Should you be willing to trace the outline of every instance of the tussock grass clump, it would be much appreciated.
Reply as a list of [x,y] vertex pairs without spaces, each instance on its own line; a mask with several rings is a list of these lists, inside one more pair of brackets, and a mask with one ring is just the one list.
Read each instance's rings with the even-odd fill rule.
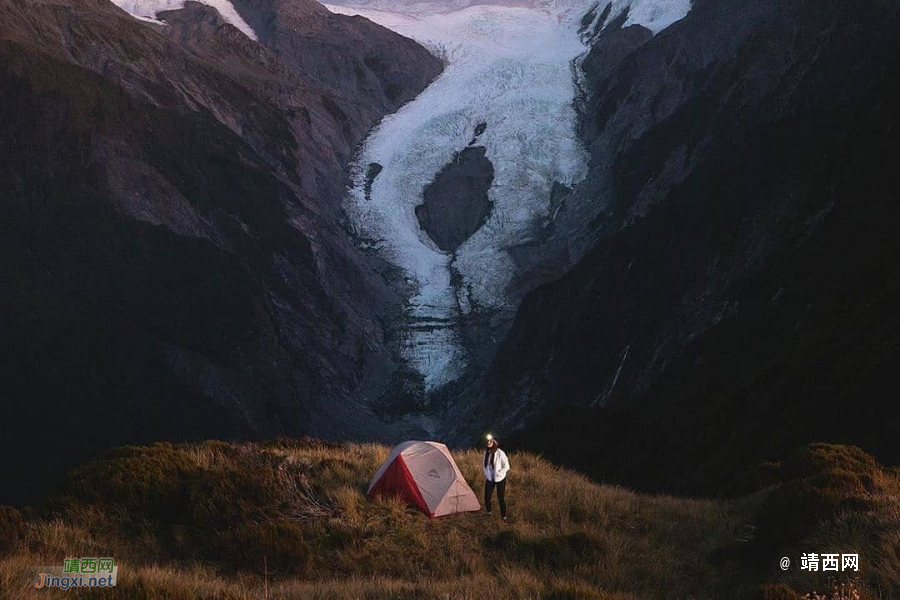
[[812,533],[821,522],[834,520],[843,513],[870,513],[886,499],[898,493],[897,477],[879,466],[874,459],[857,447],[826,444],[812,444],[796,451],[773,470],[777,484],[760,508],[759,542],[769,546],[782,547],[794,543]]
[[[779,572],[777,558],[799,546],[774,545],[767,549],[770,569],[748,564],[745,550],[760,541],[746,534],[756,526],[763,533],[773,510],[796,510],[821,490],[838,490],[818,514],[821,521],[800,539],[803,543],[855,545],[865,538],[880,545],[879,563],[865,574],[863,598],[878,598],[877,590],[900,571],[890,557],[899,521],[896,511],[873,516],[874,507],[884,508],[898,480],[855,449],[815,446],[777,466],[784,479],[773,487],[744,500],[730,502],[641,495],[621,487],[600,485],[528,453],[515,453],[507,491],[511,523],[474,512],[432,520],[394,498],[368,499],[367,484],[390,449],[372,444],[327,444],[311,440],[287,440],[263,444],[162,444],[121,449],[74,472],[66,489],[39,518],[0,509],[0,527],[10,531],[7,555],[0,558],[0,599],[21,600],[44,597],[189,600],[325,599],[415,599],[615,600],[703,598],[791,599],[796,590],[811,591],[817,582],[802,574]],[[114,556],[121,570],[116,590],[28,590],[29,565],[62,564],[64,557]],[[480,451],[459,451],[454,458],[476,492],[482,491]],[[862,498],[865,503],[845,503],[847,497]]]
[[20,534],[24,527],[24,520],[22,514],[17,510],[11,507],[5,506],[0,506],[0,557],[14,550],[18,545]]

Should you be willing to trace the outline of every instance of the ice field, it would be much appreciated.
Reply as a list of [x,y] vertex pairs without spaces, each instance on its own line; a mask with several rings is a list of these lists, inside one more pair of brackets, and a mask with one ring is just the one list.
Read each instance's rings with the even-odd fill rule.
[[[325,4],[334,12],[361,15],[419,42],[447,61],[446,70],[421,95],[387,118],[373,131],[359,154],[346,208],[361,237],[375,244],[382,256],[404,270],[415,293],[409,300],[403,355],[424,377],[427,391],[433,390],[459,377],[466,363],[458,325],[471,310],[510,310],[505,290],[514,274],[514,265],[505,248],[528,241],[535,224],[548,215],[552,182],[572,185],[585,176],[587,156],[576,134],[575,89],[576,58],[587,50],[577,32],[581,19],[595,4],[590,2],[532,2],[476,5],[466,2],[409,3],[378,0],[365,3]],[[422,191],[457,152],[468,145],[479,122],[488,126],[476,143],[485,146],[496,173],[489,195],[494,208],[486,223],[453,254],[442,252],[420,228],[413,209],[423,201]],[[636,1],[630,6],[630,20],[658,30],[683,17],[689,9],[688,2]],[[373,181],[368,200],[365,194],[366,175],[372,162],[384,168]],[[616,1],[609,17],[614,17],[629,4]],[[461,285],[451,283],[452,271],[459,273]]]

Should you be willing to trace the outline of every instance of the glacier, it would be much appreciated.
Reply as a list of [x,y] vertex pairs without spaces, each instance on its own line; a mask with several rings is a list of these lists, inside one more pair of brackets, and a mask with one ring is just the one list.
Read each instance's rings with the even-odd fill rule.
[[[517,270],[507,249],[533,240],[538,224],[549,216],[551,192],[554,182],[572,187],[586,175],[588,156],[577,135],[575,102],[578,60],[588,49],[578,32],[581,19],[599,3],[574,0],[479,2],[463,0],[432,2],[393,0],[352,0],[324,5],[336,13],[362,16],[420,43],[446,61],[445,71],[419,96],[385,119],[369,134],[356,159],[344,208],[360,240],[405,273],[404,287],[409,290],[400,354],[423,379],[426,393],[459,378],[468,364],[461,325],[473,312],[511,315],[516,308],[506,292]],[[472,141],[477,125],[487,124],[476,143],[484,146],[496,173],[488,195],[494,208],[484,225],[453,253],[442,252],[419,226],[414,208],[423,202],[423,191],[439,171]],[[656,33],[685,16],[690,11],[690,0],[613,0],[608,21],[628,10],[627,24],[639,24]],[[375,163],[381,167],[372,181],[370,167]]]

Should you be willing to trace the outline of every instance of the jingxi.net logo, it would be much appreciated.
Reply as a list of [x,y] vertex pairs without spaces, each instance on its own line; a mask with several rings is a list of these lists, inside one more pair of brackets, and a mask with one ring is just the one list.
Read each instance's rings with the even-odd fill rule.
[[106,557],[104,558],[68,558],[64,560],[64,567],[40,567],[35,584],[35,588],[57,588],[65,590],[76,587],[115,587],[118,569],[113,558]]

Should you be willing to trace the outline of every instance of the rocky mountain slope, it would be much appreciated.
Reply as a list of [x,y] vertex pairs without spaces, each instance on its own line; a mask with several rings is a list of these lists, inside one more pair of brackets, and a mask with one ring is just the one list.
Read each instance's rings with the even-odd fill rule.
[[[5,455],[41,455],[41,461],[17,460],[0,486],[4,499],[33,494],[80,458],[116,443],[202,436],[254,436],[311,430],[314,401],[338,413],[359,386],[377,387],[393,368],[389,353],[383,351],[383,319],[400,309],[399,300],[378,275],[379,263],[358,253],[342,230],[340,204],[347,160],[370,126],[419,92],[442,68],[440,61],[413,42],[363,19],[333,15],[311,0],[236,3],[235,8],[255,30],[257,43],[211,7],[189,1],[182,9],[160,13],[155,22],[134,18],[106,0],[1,0],[0,7],[0,231],[5,245],[0,257],[0,330],[5,352],[1,362],[0,447]],[[367,357],[380,356],[374,369]]]
[[[596,474],[658,488],[714,491],[732,473],[810,439],[853,441],[892,462],[900,458],[896,434],[900,426],[892,389],[900,337],[896,183],[900,137],[900,26],[897,2],[695,1],[688,16],[657,35],[620,21],[584,26],[593,46],[583,61],[585,95],[581,130],[591,152],[590,174],[568,199],[554,222],[550,254],[581,257],[572,271],[528,295],[487,376],[467,393],[474,399],[460,407],[461,433],[487,423],[505,430],[538,423],[526,438],[554,456],[578,457]],[[542,421],[547,412],[567,403],[594,411],[564,412]]]

